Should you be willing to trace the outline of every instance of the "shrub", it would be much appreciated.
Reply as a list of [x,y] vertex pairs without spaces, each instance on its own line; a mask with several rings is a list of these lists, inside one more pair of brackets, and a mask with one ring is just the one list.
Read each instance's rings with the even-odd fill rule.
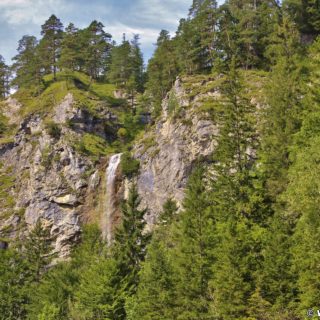
[[48,133],[52,138],[59,139],[61,134],[61,129],[59,125],[51,120],[50,120],[45,123],[46,129]]
[[125,142],[127,140],[128,136],[128,132],[125,128],[121,128],[117,131],[117,135],[119,139],[123,142]]
[[130,152],[126,152],[122,154],[121,160],[121,164],[120,164],[122,172],[125,176],[130,178],[131,177],[137,174],[139,170],[140,164],[139,160],[134,159],[131,155]]

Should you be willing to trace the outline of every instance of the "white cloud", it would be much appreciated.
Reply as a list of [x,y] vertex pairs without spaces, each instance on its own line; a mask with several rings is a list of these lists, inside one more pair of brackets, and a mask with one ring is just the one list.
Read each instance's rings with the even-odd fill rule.
[[1,9],[0,16],[4,21],[10,25],[33,24],[39,24],[44,22],[50,15],[56,11],[56,9],[62,10],[67,7],[67,3],[62,0],[0,0],[0,7]]
[[31,1],[28,0],[0,0],[0,7],[9,6],[19,6],[27,4]]

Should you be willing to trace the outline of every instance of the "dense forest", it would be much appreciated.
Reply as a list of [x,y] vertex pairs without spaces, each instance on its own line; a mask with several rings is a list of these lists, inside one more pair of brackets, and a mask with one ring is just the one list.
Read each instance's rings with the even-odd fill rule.
[[[315,318],[320,307],[320,241],[317,233],[320,229],[319,205],[320,133],[320,37],[320,0],[230,0],[219,6],[215,0],[194,0],[186,18],[182,19],[174,37],[165,30],[160,31],[154,54],[145,69],[138,35],[127,41],[125,34],[120,44],[115,43],[99,21],[93,21],[86,29],[79,29],[71,23],[65,28],[54,14],[42,25],[41,40],[26,35],[19,41],[18,52],[10,67],[0,58],[0,96],[5,99],[12,88],[36,97],[45,89],[45,76],[52,75],[52,81],[62,74],[70,78],[74,72],[85,73],[92,82],[115,84],[152,115],[153,122],[160,115],[162,102],[178,77],[207,77],[218,79],[219,89],[224,98],[220,104],[212,103],[205,106],[220,127],[217,147],[210,162],[199,161],[190,176],[182,210],[169,195],[156,225],[150,233],[145,232],[147,208],[141,209],[139,195],[134,184],[122,206],[122,224],[117,228],[112,246],[106,246],[97,225],[84,226],[81,241],[74,249],[68,261],[55,263],[47,232],[40,220],[26,239],[19,239],[4,250],[0,250],[0,320],[30,319],[45,320],[71,319],[184,320],[232,320],[280,320],[307,319],[307,311],[313,309]],[[254,72],[264,79],[261,84],[267,107],[256,107],[250,98],[244,80],[246,72]]]

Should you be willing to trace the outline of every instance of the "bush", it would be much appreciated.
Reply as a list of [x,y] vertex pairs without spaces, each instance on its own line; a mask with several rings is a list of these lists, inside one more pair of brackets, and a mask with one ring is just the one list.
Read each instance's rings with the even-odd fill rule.
[[128,132],[125,128],[121,128],[117,131],[117,135],[119,139],[123,142],[125,142],[127,140],[128,136]]
[[61,130],[60,126],[56,123],[50,120],[45,123],[46,129],[48,133],[52,138],[59,139],[61,134]]
[[121,158],[121,168],[122,172],[125,176],[130,178],[131,177],[138,173],[140,165],[140,162],[132,157],[130,153],[131,152],[124,152]]

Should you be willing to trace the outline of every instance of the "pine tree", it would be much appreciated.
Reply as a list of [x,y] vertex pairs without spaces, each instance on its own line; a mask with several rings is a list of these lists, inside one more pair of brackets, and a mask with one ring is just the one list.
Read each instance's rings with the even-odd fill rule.
[[129,81],[131,74],[132,76],[132,71],[130,58],[131,50],[130,42],[126,40],[124,36],[122,43],[118,46],[114,46],[111,51],[111,62],[108,77],[111,82],[115,84],[120,88],[126,88]]
[[51,15],[49,18],[41,28],[42,28],[41,34],[43,37],[40,42],[40,49],[42,61],[45,68],[48,72],[52,72],[54,76],[54,81],[56,78],[56,74],[58,66],[58,60],[60,56],[61,52],[61,44],[63,36],[63,25],[59,19],[55,15]]
[[37,39],[33,36],[23,36],[19,43],[18,50],[18,54],[12,59],[15,61],[12,68],[15,73],[15,77],[11,84],[18,86],[18,88],[22,87],[39,86],[41,81],[42,73],[40,60],[39,55],[38,47],[38,43]]
[[5,63],[4,59],[0,54],[0,100],[5,99],[9,93],[9,77],[10,75],[9,68]]
[[89,26],[80,32],[80,39],[83,50],[84,49],[82,53],[84,57],[84,71],[93,79],[97,79],[104,74],[107,68],[107,61],[110,55],[111,43],[110,45],[111,35],[104,31],[104,25],[100,22],[93,20]]
[[61,69],[71,70],[72,71],[81,70],[82,63],[81,62],[81,44],[80,40],[79,31],[74,25],[73,23],[70,23],[65,30],[65,32],[61,44],[61,57],[59,61],[59,65]]

